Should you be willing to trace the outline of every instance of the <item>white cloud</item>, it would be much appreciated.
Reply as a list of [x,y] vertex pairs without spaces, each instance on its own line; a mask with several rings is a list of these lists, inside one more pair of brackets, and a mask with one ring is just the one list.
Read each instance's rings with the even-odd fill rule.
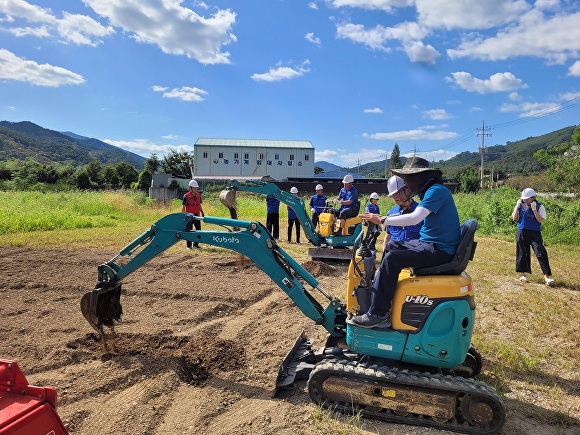
[[420,40],[429,34],[428,29],[412,22],[403,22],[391,27],[385,27],[378,25],[373,28],[367,29],[362,24],[344,23],[337,24],[336,29],[337,29],[336,36],[340,39],[349,39],[354,42],[362,44],[373,50],[389,52],[393,49],[387,45],[389,41],[396,41],[402,43],[402,49],[407,55],[412,62],[420,62],[433,65],[440,54],[432,45],[426,45]]
[[388,12],[392,12],[396,8],[408,6],[412,5],[414,1],[412,0],[331,0],[330,3],[334,8],[346,7],[359,8],[371,10],[382,10]]
[[18,57],[11,52],[0,48],[0,79],[5,79],[26,82],[36,86],[55,87],[66,85],[77,85],[85,83],[85,79],[80,75],[63,68],[47,64],[39,64],[36,62],[22,59]]
[[452,29],[486,29],[514,21],[532,7],[524,0],[509,1],[501,0],[463,0],[459,1],[439,0],[415,0],[419,23],[433,29],[439,28]]
[[568,76],[580,77],[580,61],[575,61],[570,67],[568,71]]
[[38,24],[37,28],[33,26],[23,27],[6,27],[5,30],[18,37],[31,36],[46,38],[52,36],[52,32],[56,32],[63,41],[67,43],[73,43],[79,45],[89,45],[94,46],[102,42],[99,38],[105,37],[114,33],[113,27],[106,27],[86,15],[71,14],[64,11],[63,18],[60,19],[53,15],[50,9],[32,5],[23,0],[11,0],[2,2],[0,10],[6,14],[8,18],[4,22],[15,23],[17,18],[32,24]]
[[451,74],[452,77],[445,77],[446,81],[456,84],[460,88],[469,92],[475,92],[481,94],[500,92],[506,92],[528,87],[528,85],[522,83],[521,79],[519,79],[513,74],[509,72],[497,73],[490,76],[490,78],[485,80],[472,77],[470,73],[464,72],[455,72]]
[[203,96],[208,94],[207,91],[201,89],[196,87],[189,87],[185,86],[171,89],[172,90],[167,91],[168,88],[159,86],[153,86],[152,89],[157,92],[163,92],[163,98],[174,98],[179,99],[183,101],[194,102],[199,102],[204,101]]
[[230,52],[222,52],[222,47],[238,40],[231,30],[235,22],[236,14],[229,10],[218,10],[210,18],[206,18],[181,5],[182,0],[166,0],[161,2],[156,0],[110,0],[106,2],[99,0],[84,0],[96,13],[105,18],[114,26],[122,28],[124,32],[132,33],[133,38],[139,42],[156,45],[165,53],[177,55],[183,55],[194,59],[203,64],[210,64],[229,63]]
[[319,37],[315,37],[314,34],[315,33],[310,32],[306,34],[304,38],[308,41],[314,44],[319,46],[321,45],[321,41]]
[[421,41],[414,41],[407,44],[403,44],[403,49],[407,55],[411,62],[416,62],[434,65],[436,61],[440,54],[434,47],[430,45],[426,45]]
[[[302,76],[310,70],[303,67],[279,67],[277,68],[270,68],[267,73],[256,73],[252,74],[251,78],[256,81],[263,81],[272,82],[284,80],[289,79],[293,79]],[[309,62],[307,59],[303,64],[308,64]]]
[[311,9],[318,10],[318,5],[314,2],[310,2],[308,5],[309,8]]
[[432,120],[441,120],[453,118],[454,117],[447,113],[445,109],[431,109],[433,110],[428,110],[423,112],[425,117],[426,117]]
[[154,153],[158,155],[158,157],[162,157],[168,154],[172,151],[176,151],[182,153],[191,153],[194,151],[194,147],[186,144],[177,145],[171,144],[156,144],[147,139],[137,139],[129,141],[105,139],[102,141],[109,144],[126,150],[135,153],[144,157],[148,157]]
[[338,154],[336,151],[332,150],[320,150],[320,151],[315,149],[315,160],[318,161],[322,161],[331,160],[335,158]]
[[558,15],[546,18],[542,12],[536,9],[522,16],[517,24],[501,30],[494,36],[488,38],[480,37],[464,41],[455,49],[448,49],[447,53],[451,59],[470,58],[485,60],[503,60],[520,56],[540,57],[546,59],[550,62],[561,64],[569,58],[577,57],[580,47],[580,13],[565,15]]
[[546,114],[554,113],[561,110],[561,105],[552,102],[536,103],[531,103],[527,102],[519,105],[513,104],[505,104],[500,107],[500,112],[507,113],[516,112],[520,112],[518,117],[523,118],[538,117],[548,115]]
[[365,113],[371,113],[382,114],[383,112],[383,110],[377,107],[373,108],[365,109],[362,111]]
[[431,132],[420,129],[414,130],[400,131],[384,133],[364,133],[363,136],[370,139],[381,140],[401,140],[399,141],[408,140],[446,140],[455,138],[459,135],[455,132],[441,131],[435,131]]
[[521,95],[517,92],[511,92],[508,97],[510,100],[515,101],[520,101],[522,99]]

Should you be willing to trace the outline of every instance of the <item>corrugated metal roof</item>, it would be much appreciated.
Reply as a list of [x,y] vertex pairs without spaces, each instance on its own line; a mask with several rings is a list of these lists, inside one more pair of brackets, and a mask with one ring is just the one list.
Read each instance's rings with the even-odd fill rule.
[[215,146],[225,146],[248,147],[292,148],[304,148],[313,149],[314,147],[310,141],[290,140],[277,140],[255,139],[242,139],[220,138],[199,138],[194,145]]

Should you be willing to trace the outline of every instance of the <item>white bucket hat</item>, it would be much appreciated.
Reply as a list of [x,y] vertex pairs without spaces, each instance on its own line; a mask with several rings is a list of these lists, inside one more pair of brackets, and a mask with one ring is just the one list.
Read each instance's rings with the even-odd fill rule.
[[522,191],[521,198],[523,200],[527,199],[537,196],[537,194],[535,190],[531,188],[526,188]]

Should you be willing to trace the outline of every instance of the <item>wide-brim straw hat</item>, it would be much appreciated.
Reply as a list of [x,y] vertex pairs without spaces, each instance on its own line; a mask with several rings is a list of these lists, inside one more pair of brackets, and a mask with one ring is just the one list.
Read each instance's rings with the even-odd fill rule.
[[413,157],[407,159],[403,168],[399,169],[391,169],[391,172],[397,175],[401,176],[415,174],[429,171],[433,171],[442,172],[438,169],[431,168],[429,162],[423,158],[417,157]]

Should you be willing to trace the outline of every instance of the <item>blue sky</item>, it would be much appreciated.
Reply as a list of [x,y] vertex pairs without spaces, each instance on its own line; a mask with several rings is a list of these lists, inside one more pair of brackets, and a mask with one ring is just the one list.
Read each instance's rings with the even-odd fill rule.
[[147,157],[154,153],[161,157],[171,150],[191,152],[198,137],[310,140],[316,149],[316,158],[347,167],[382,160],[398,145],[403,155],[416,154],[431,160],[447,159],[462,151],[477,151],[485,137],[485,147],[523,139],[580,123],[580,2],[573,0],[504,1],[500,0],[244,0],[240,1],[154,0],[0,0],[0,120],[30,121],[50,129],[96,138]]

